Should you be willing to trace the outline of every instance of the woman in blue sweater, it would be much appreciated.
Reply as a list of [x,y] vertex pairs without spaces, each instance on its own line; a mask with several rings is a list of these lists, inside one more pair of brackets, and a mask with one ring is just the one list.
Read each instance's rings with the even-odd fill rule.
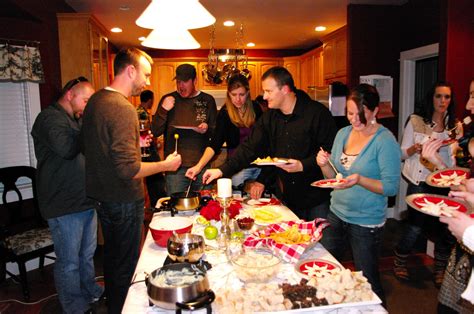
[[321,243],[339,260],[344,250],[344,239],[348,241],[350,245],[356,270],[362,270],[364,275],[371,284],[374,291],[381,299],[385,300],[383,289],[380,281],[378,267],[378,254],[382,240],[382,233],[385,222],[388,196],[396,195],[399,186],[401,150],[398,144],[391,132],[376,121],[376,116],[378,112],[379,95],[375,87],[367,84],[361,84],[352,90],[347,100],[346,107],[347,117],[351,125],[340,130],[337,134],[330,154],[321,150],[318,154],[316,160],[326,178],[334,178],[336,174],[329,164],[329,158],[339,172],[347,181],[335,188],[331,195],[330,212],[327,219],[331,223],[331,227],[325,229]]

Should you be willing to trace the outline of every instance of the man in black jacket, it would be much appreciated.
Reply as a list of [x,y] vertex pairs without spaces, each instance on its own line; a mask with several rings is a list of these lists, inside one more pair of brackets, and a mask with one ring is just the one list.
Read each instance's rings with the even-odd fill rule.
[[289,158],[288,163],[275,166],[266,166],[251,188],[251,198],[257,198],[261,197],[263,190],[276,181],[284,203],[290,208],[302,219],[311,220],[317,217],[326,217],[329,209],[329,191],[309,186],[313,182],[323,178],[322,174],[315,161],[316,155],[320,148],[330,151],[336,132],[336,125],[328,109],[318,102],[311,100],[307,94],[295,88],[293,79],[290,73],[283,67],[273,67],[264,73],[262,77],[262,86],[264,93],[264,99],[268,101],[269,111],[265,112],[257,122],[252,133],[248,139],[238,147],[234,155],[218,169],[211,169],[205,172],[203,179],[206,184],[219,177],[229,177],[234,173],[247,166],[258,156],[267,155],[272,157]]

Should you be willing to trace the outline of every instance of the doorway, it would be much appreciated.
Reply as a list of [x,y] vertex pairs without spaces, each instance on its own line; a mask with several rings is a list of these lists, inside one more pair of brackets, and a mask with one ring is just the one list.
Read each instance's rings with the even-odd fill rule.
[[[437,43],[410,50],[400,52],[400,86],[399,103],[398,140],[400,144],[403,135],[404,125],[410,114],[414,112],[415,106],[415,98],[417,66],[417,61],[423,60],[427,60],[438,57],[439,47]],[[399,219],[401,218],[401,213],[406,210],[406,203],[405,201],[407,185],[403,177],[400,182],[400,186],[398,195],[395,206],[388,211],[387,216],[392,218]],[[419,63],[420,67],[424,63]],[[422,94],[423,90],[418,93]]]

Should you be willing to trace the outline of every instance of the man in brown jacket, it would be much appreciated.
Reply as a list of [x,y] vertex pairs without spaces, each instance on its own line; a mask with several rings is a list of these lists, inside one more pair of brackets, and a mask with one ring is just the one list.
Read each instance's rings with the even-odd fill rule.
[[141,162],[140,139],[137,115],[134,106],[126,99],[132,95],[138,95],[150,81],[152,60],[147,54],[136,48],[119,51],[114,60],[114,70],[115,78],[112,84],[92,95],[84,112],[83,135],[86,165],[86,194],[96,201],[96,207],[103,231],[105,243],[104,248],[104,274],[109,313],[120,313],[124,303],[128,289],[139,255],[139,244],[144,212],[144,194],[142,178],[158,172],[177,170],[181,163],[181,155],[171,154],[162,162]]

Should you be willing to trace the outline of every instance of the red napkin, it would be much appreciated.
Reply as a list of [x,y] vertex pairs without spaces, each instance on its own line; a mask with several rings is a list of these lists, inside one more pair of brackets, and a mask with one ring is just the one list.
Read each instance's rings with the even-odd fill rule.
[[[330,225],[325,219],[317,218],[315,220],[307,222],[300,222],[292,221],[269,225],[263,230],[257,231],[253,233],[245,240],[244,245],[250,247],[260,247],[267,246],[276,254],[282,257],[282,259],[288,262],[295,263],[299,260],[301,256],[310,243],[318,242],[322,237],[322,233],[323,229]],[[293,225],[297,225],[299,231],[303,234],[311,234],[311,241],[307,244],[293,244],[293,245],[277,243],[274,239],[268,238],[261,238],[260,235],[268,236],[274,233],[282,232],[292,227]]]
[[[220,214],[222,210],[222,208],[219,203],[219,202],[214,200],[210,200],[200,211],[200,215],[204,217],[208,220],[213,220],[220,221]],[[228,209],[229,213],[230,219],[233,219],[235,216],[239,214],[240,210],[242,207],[241,203],[236,201],[232,201]]]
[[261,200],[251,206],[259,206],[276,205],[280,205],[281,203],[278,199],[274,198],[270,198],[269,201],[267,201]]

